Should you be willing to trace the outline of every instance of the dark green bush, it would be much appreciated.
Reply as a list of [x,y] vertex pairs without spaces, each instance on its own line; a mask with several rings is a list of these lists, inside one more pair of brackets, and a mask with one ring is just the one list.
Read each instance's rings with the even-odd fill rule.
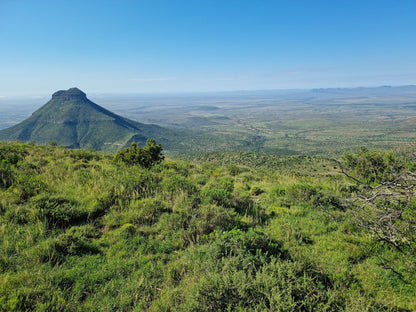
[[61,234],[56,238],[51,240],[50,242],[48,254],[44,254],[42,261],[46,262],[51,262],[55,264],[61,263],[65,261],[66,257],[71,256],[80,256],[88,254],[94,254],[100,251],[98,246],[92,242],[92,238],[96,238],[100,235],[93,226],[89,225],[85,225],[83,226],[74,226],[67,230],[65,233]]
[[185,299],[184,308],[193,311],[319,311],[342,311],[346,303],[341,294],[332,288],[328,279],[300,263],[296,262],[282,261],[274,259],[269,263],[265,264],[258,270],[249,275],[239,269],[239,258],[228,258],[223,261],[223,265],[218,271],[205,273],[202,277],[193,294],[196,298],[192,301]]
[[72,150],[70,154],[70,157],[77,160],[83,160],[88,162],[89,161],[94,160],[92,159],[98,160],[100,159],[99,155],[95,152],[90,150],[80,149],[74,149],[76,150]]
[[0,161],[0,189],[6,189],[10,187],[14,182],[15,181],[15,177],[13,169],[11,165],[5,162]]
[[[192,281],[194,277],[184,275],[185,267],[174,267],[171,273],[176,282],[183,280],[183,285],[179,284],[187,290],[185,294],[175,294],[172,290],[169,296],[162,299],[159,306],[163,311],[164,307],[172,307],[172,311],[318,311],[342,311],[345,306],[345,299],[341,293],[335,289],[330,278],[312,265],[292,260],[282,248],[280,244],[261,233],[252,230],[245,232],[238,230],[234,230],[222,233],[215,232],[210,235],[210,244],[207,250],[201,247],[194,251],[204,256],[203,269],[199,274],[198,282],[189,287],[184,286],[188,281]],[[188,266],[187,271],[193,271]]]
[[287,258],[288,254],[283,250],[280,243],[259,232],[257,232],[251,229],[246,232],[239,229],[235,229],[230,231],[221,233],[217,232],[213,232],[210,236],[211,242],[211,246],[210,253],[213,258],[218,260],[223,258],[232,257],[236,257],[240,259],[238,266],[241,269],[259,268],[264,264],[270,262],[272,258]]
[[254,196],[258,196],[266,191],[264,191],[264,190],[257,186],[253,186],[251,189],[251,194]]
[[7,164],[16,165],[19,161],[23,159],[23,158],[27,153],[22,147],[10,145],[2,145],[4,146],[0,146],[0,162],[7,163]]
[[161,185],[162,189],[167,191],[171,193],[180,192],[186,192],[190,195],[194,194],[197,190],[197,187],[188,179],[180,175],[174,174],[168,178],[164,180],[164,181]]
[[127,171],[123,174],[119,175],[114,183],[116,187],[113,191],[114,191],[114,200],[119,199],[126,201],[132,199],[136,199],[152,195],[157,189],[159,180],[157,176],[152,172],[141,168],[132,168],[136,169]]
[[335,209],[343,211],[345,211],[345,206],[342,202],[341,198],[337,196],[330,192],[326,192],[320,191],[322,192],[317,193],[313,199],[313,205],[316,207],[325,207],[325,209]]
[[278,197],[286,195],[287,192],[285,188],[277,187],[273,189],[270,193],[271,195],[278,196]]
[[46,185],[40,178],[35,175],[29,175],[19,174],[15,181],[14,187],[17,192],[18,192],[20,199],[21,203],[26,201],[30,198],[36,195],[45,190],[46,186]]
[[360,147],[355,153],[345,153],[343,156],[343,165],[350,174],[355,176],[363,182],[369,184],[376,182],[383,182],[389,180],[391,180],[392,176],[403,169],[404,165],[403,161],[398,158],[392,151],[381,151],[369,150],[364,147]]
[[49,228],[61,228],[70,226],[78,223],[87,221],[88,217],[88,212],[79,208],[79,205],[75,201],[56,195],[42,194],[42,195],[34,197],[30,200],[30,206],[37,211],[40,218],[44,218],[47,223]]
[[209,188],[203,190],[201,195],[203,196],[208,203],[212,203],[221,206],[226,207],[230,207],[231,205],[232,193],[231,193],[225,189],[215,188]]
[[233,180],[229,177],[223,177],[217,180],[213,180],[206,184],[201,194],[205,201],[205,202],[214,204],[225,207],[231,207],[234,188],[234,184]]
[[305,183],[300,183],[292,186],[287,190],[287,194],[289,198],[295,201],[309,201],[315,197],[318,193],[320,189],[312,185]]
[[5,221],[22,225],[30,223],[34,223],[39,220],[39,212],[25,205],[13,205],[7,209],[4,215]]
[[156,164],[161,162],[165,158],[161,153],[163,149],[160,144],[157,145],[154,139],[148,139],[144,148],[140,148],[140,143],[131,142],[131,148],[126,148],[115,155],[114,160],[116,162],[120,162],[125,163],[129,165],[137,165],[141,166],[145,168],[149,168]]
[[168,208],[166,203],[160,200],[152,198],[147,198],[149,199],[144,199],[139,202],[134,212],[135,212],[131,219],[131,222],[138,225],[144,225],[142,224],[151,225],[157,223],[161,214],[168,211]]
[[190,219],[185,230],[183,239],[188,243],[190,242],[195,243],[200,241],[204,235],[210,234],[214,231],[227,231],[233,228],[238,225],[238,223],[235,217],[235,213],[227,209],[213,205],[201,205]]

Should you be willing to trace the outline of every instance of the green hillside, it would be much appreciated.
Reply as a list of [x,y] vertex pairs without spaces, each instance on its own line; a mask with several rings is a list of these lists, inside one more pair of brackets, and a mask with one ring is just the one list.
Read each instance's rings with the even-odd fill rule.
[[[415,171],[413,146],[397,151],[376,152],[363,149],[347,156],[342,166],[353,179],[343,174],[339,163],[322,158],[308,157],[271,157],[269,164],[266,155],[239,153],[225,155],[215,154],[209,159],[192,162],[167,159],[148,169],[114,160],[114,155],[83,150],[41,145],[0,142],[0,311],[412,311],[416,310],[415,246],[414,221],[415,202],[412,187],[400,180],[406,173],[410,184]],[[368,192],[392,185],[394,178],[396,194],[408,194],[397,201],[379,196],[377,203],[390,213],[389,223],[378,223],[379,230],[388,225],[396,231],[388,238],[371,225],[378,213]],[[365,207],[361,206],[360,198],[371,199]],[[365,186],[355,181],[364,180]]]
[[0,131],[0,140],[14,141],[18,140],[26,142],[31,141],[42,144],[46,144],[53,141],[60,145],[71,148],[81,148],[105,151],[115,151],[125,146],[131,141],[144,142],[150,137],[154,137],[168,146],[169,139],[172,135],[172,132],[155,125],[145,125],[119,116],[88,100],[85,93],[76,88],[71,89],[54,93],[51,100],[32,114],[32,116],[20,123],[7,129]]

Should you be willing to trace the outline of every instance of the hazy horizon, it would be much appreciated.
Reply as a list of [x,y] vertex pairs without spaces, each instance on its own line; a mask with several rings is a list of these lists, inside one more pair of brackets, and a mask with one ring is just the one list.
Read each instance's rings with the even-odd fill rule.
[[[364,89],[393,88],[416,87],[416,84],[409,84],[407,85],[386,85],[364,86],[340,87],[328,87],[306,88],[271,89],[253,89],[210,91],[175,91],[167,92],[162,91],[158,92],[88,92],[88,90],[79,88],[82,91],[86,93],[87,97],[144,97],[157,97],[196,96],[225,95],[230,94],[242,95],[246,94],[261,93],[288,93],[307,92],[315,90],[355,90]],[[15,94],[4,96],[0,96],[0,102],[3,100],[22,100],[26,101],[35,100],[41,101],[50,98],[54,92],[65,90],[75,87],[78,88],[77,86],[69,86],[71,87],[53,90],[51,93],[39,93]]]
[[184,1],[117,1],[113,0],[93,1],[56,1],[2,0],[0,4],[0,37],[3,45],[0,51],[0,96],[48,95],[56,91],[76,86],[89,94],[110,93],[114,94],[215,92],[253,90],[371,87],[386,85],[416,85],[416,2],[408,0],[398,1],[379,0],[355,1],[265,1]]

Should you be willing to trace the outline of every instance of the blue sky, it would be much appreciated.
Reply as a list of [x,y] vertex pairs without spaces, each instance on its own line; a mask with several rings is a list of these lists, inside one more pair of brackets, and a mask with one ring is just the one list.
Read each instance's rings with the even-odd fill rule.
[[324,0],[274,0],[191,0],[187,1],[177,0],[82,0],[0,0],[0,96],[39,94],[49,94],[57,90],[76,86],[89,93],[199,92],[209,91],[368,86],[416,84],[416,0],[394,0]]

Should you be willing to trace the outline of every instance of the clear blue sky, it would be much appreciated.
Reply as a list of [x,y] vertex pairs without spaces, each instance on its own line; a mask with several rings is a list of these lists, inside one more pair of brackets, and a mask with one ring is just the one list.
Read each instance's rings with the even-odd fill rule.
[[0,96],[32,94],[49,94],[57,90],[76,86],[88,93],[119,93],[208,91],[367,86],[416,84],[416,0],[321,0],[234,0],[168,0],[65,0],[0,0]]

